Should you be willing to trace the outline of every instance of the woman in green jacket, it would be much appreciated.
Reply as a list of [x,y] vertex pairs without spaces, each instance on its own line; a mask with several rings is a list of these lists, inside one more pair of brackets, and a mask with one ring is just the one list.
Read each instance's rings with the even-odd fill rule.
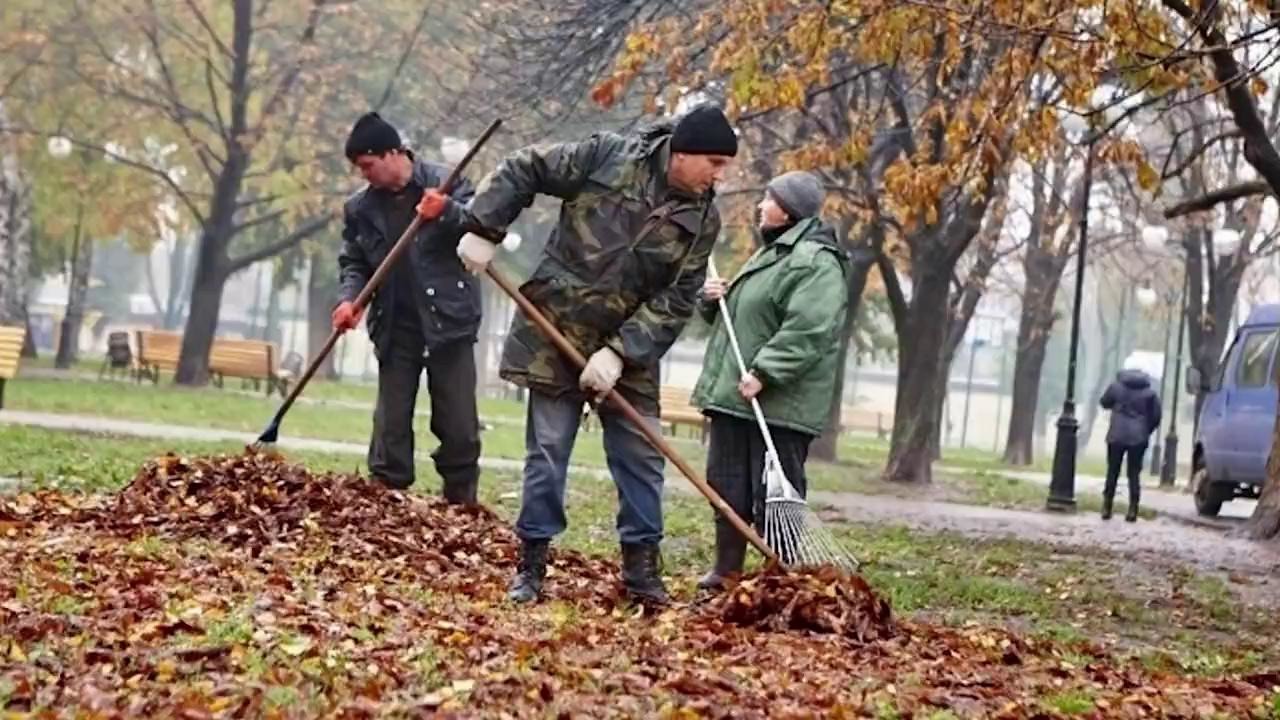
[[[698,311],[713,325],[702,372],[691,399],[711,420],[707,480],[737,513],[763,530],[763,477],[765,444],[749,403],[754,396],[760,402],[786,477],[802,496],[806,490],[804,466],[810,444],[825,428],[838,370],[838,346],[847,306],[847,257],[836,240],[833,230],[817,217],[825,193],[819,180],[808,172],[789,172],[771,180],[758,207],[762,244],[731,282],[709,277],[700,293]],[[708,591],[722,588],[727,575],[742,572],[747,541],[717,513],[715,566],[698,584]],[[724,296],[749,372],[740,374],[716,300]]]

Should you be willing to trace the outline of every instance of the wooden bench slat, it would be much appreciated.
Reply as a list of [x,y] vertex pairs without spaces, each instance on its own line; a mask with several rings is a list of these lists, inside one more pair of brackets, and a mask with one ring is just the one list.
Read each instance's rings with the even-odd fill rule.
[[21,357],[21,351],[26,335],[26,327],[5,326],[0,328],[0,380],[13,379],[16,375]]

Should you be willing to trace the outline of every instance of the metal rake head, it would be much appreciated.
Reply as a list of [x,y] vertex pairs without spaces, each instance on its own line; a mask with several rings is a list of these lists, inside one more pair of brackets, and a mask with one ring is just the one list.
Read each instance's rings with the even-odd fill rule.
[[859,566],[857,559],[840,545],[805,500],[792,486],[773,457],[767,453],[764,472],[766,488],[764,537],[767,543],[778,555],[783,565],[790,567],[831,565],[849,572],[855,572]]

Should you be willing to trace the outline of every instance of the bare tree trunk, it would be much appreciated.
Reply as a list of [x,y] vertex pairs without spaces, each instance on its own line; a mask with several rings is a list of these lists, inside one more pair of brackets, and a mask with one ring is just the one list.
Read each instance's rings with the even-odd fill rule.
[[[319,262],[320,254],[313,254],[311,259],[307,290],[307,337],[308,361],[316,357],[332,332],[331,314],[337,302],[338,289],[336,268],[327,267],[325,263]],[[319,377],[332,380],[337,378],[335,353],[331,352],[325,359],[317,371]]]
[[272,273],[271,285],[269,293],[262,338],[265,341],[281,346],[280,317],[280,300],[288,273],[277,271]]
[[[1190,359],[1206,379],[1216,377],[1220,369],[1221,359],[1229,338],[1231,316],[1235,309],[1245,264],[1235,260],[1213,257],[1211,233],[1203,228],[1189,231],[1184,240],[1189,284],[1187,290],[1187,327]],[[1195,396],[1194,414],[1198,420],[1205,397],[1201,392]],[[1208,264],[1209,285],[1206,292],[1204,273]]]
[[177,239],[169,260],[169,287],[164,312],[163,327],[167,330],[177,329],[182,322],[183,316],[189,301],[194,282],[194,265],[192,261],[193,243],[188,239]]
[[[23,325],[28,328],[27,342],[34,357],[34,346],[27,313],[27,292],[30,281],[32,243],[31,200],[30,188],[22,174],[16,145],[11,137],[0,136],[0,325]],[[7,123],[7,114],[0,98],[0,125]],[[28,356],[28,349],[24,346],[23,356]]]
[[1025,298],[1020,318],[1013,381],[1012,400],[1004,459],[1006,463],[1017,465],[1031,465],[1034,461],[1034,440],[1039,409],[1039,391],[1047,347],[1050,339],[1055,318],[1053,298],[1057,291],[1056,285],[1051,288],[1041,288],[1035,291],[1035,303],[1029,303]]
[[[1244,535],[1253,539],[1270,539],[1280,534],[1280,413],[1277,413],[1273,428],[1271,449],[1266,467],[1266,478],[1260,497],[1252,515],[1241,531]],[[1280,382],[1280,363],[1275,363],[1275,379]]]
[[829,462],[838,461],[838,442],[841,430],[840,425],[845,373],[851,341],[871,267],[874,263],[874,252],[864,246],[853,250],[850,272],[847,281],[847,307],[845,321],[842,327],[836,378],[825,431],[812,443],[810,453],[817,459]]
[[933,267],[924,267],[917,276],[906,320],[906,325],[899,334],[900,343],[894,424],[888,463],[884,473],[884,480],[903,483],[930,483],[932,479],[932,447],[934,428],[942,401],[937,380],[943,367],[949,324],[946,309],[950,291],[950,272],[938,272]]
[[93,248],[92,240],[83,236],[83,203],[77,206],[77,216],[74,231],[72,261],[70,274],[71,278],[68,288],[68,297],[64,317],[61,323],[57,353],[55,359],[55,367],[68,370],[79,356],[79,340],[85,309],[85,304],[92,264]]

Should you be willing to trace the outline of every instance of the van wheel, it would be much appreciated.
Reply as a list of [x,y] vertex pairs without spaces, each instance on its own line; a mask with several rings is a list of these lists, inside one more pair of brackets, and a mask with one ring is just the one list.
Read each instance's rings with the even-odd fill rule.
[[1205,467],[1201,467],[1196,469],[1191,479],[1196,508],[1199,515],[1209,517],[1216,517],[1220,512],[1223,502],[1227,500],[1226,493],[1212,482]]

